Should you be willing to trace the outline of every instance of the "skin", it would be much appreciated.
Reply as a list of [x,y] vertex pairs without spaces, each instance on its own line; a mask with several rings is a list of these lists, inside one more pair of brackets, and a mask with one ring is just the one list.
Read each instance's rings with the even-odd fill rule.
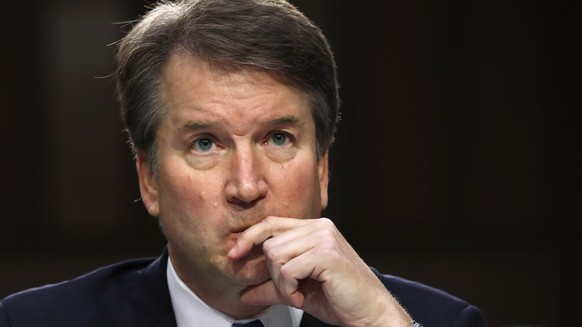
[[182,52],[173,52],[162,73],[162,97],[168,111],[156,133],[160,158],[159,170],[154,174],[148,165],[143,154],[138,153],[136,162],[142,198],[150,215],[158,217],[167,240],[170,258],[180,278],[207,304],[236,319],[254,316],[273,304],[282,303],[301,308],[327,322],[349,326],[407,326],[410,318],[385,289],[328,218],[319,218],[328,201],[328,153],[326,148],[319,160],[316,154],[315,127],[304,92],[260,71],[229,71],[221,70]]

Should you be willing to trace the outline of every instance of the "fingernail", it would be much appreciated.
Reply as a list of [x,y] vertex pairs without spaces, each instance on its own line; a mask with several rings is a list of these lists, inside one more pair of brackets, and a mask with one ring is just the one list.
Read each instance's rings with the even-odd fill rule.
[[230,249],[227,255],[227,256],[232,257],[236,254],[237,250],[236,252],[237,246],[235,245],[234,247]]

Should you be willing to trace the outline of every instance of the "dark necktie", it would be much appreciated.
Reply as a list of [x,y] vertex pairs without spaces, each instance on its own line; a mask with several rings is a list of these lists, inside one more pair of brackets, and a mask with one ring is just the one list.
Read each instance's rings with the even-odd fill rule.
[[265,327],[261,321],[257,319],[247,323],[233,323],[232,327]]

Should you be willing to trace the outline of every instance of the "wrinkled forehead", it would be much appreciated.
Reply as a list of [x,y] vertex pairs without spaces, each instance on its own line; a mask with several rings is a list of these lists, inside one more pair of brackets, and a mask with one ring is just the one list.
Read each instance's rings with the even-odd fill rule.
[[170,58],[163,73],[161,87],[161,98],[166,108],[166,114],[176,113],[175,109],[183,108],[179,111],[192,112],[199,112],[206,111],[210,114],[232,114],[239,115],[241,119],[247,112],[260,111],[260,116],[281,115],[290,115],[292,110],[300,110],[293,115],[301,115],[306,121],[313,120],[310,103],[304,90],[274,74],[260,70],[244,68],[235,69],[231,67],[217,66],[188,55],[177,53]]
[[179,62],[180,69],[200,68],[196,71],[205,71],[217,76],[245,76],[268,76],[275,82],[294,89],[304,94],[309,111],[314,114],[313,102],[314,90],[312,90],[293,76],[283,71],[276,71],[230,61],[222,60],[214,60],[199,56],[183,48],[178,48],[171,51],[163,67],[160,75],[161,81],[160,87],[162,91],[167,86],[168,78],[168,68],[171,64],[175,66],[176,62]]

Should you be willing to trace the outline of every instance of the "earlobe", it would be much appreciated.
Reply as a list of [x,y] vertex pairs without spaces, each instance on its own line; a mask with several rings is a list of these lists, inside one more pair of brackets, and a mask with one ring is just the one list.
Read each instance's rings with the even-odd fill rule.
[[322,210],[326,208],[328,203],[328,183],[329,179],[328,162],[328,149],[326,149],[319,160],[318,166],[320,186],[321,208]]
[[139,152],[136,157],[136,167],[138,175],[140,192],[142,200],[148,212],[151,216],[157,217],[159,214],[159,205],[157,187],[156,177],[151,168],[148,162],[144,153]]

